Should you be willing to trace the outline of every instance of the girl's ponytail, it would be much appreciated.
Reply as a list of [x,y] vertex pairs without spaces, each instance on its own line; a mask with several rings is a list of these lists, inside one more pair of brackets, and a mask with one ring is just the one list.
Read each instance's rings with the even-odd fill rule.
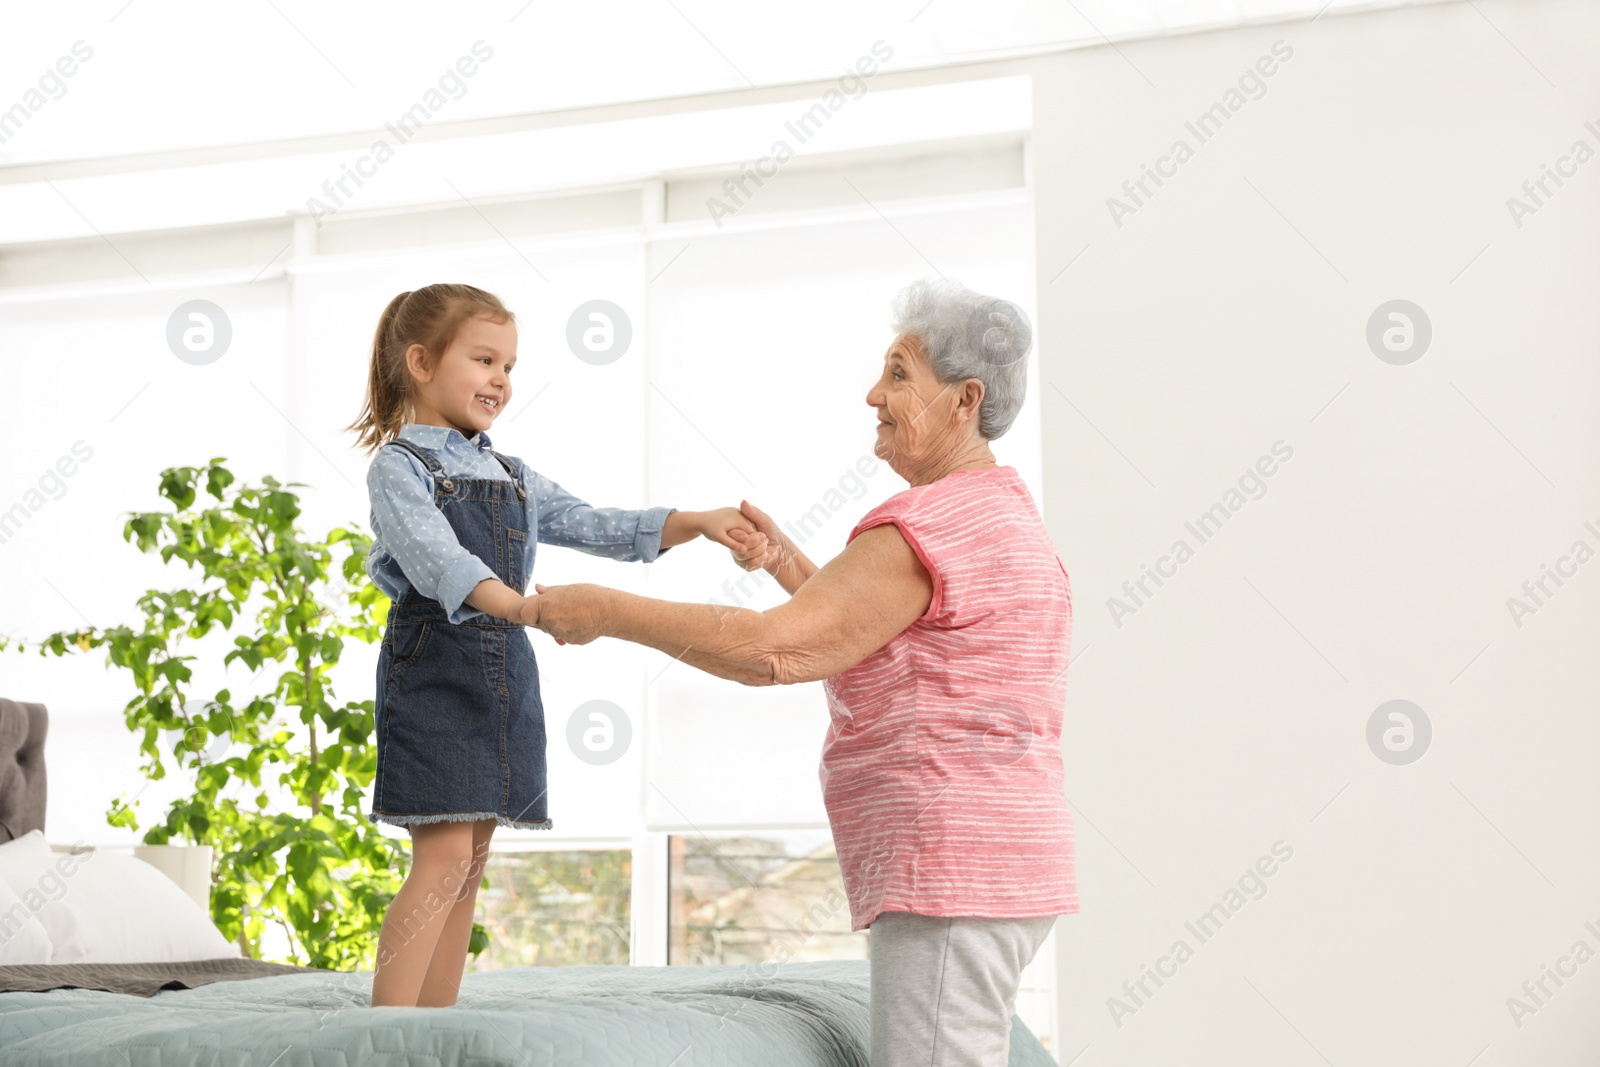
[[495,295],[466,284],[440,283],[395,295],[382,312],[373,338],[365,401],[360,417],[343,429],[359,433],[357,445],[370,453],[395,438],[405,423],[415,421],[413,399],[415,384],[406,361],[406,353],[413,344],[422,344],[428,361],[437,361],[448,348],[461,324],[474,316],[486,316],[496,322],[514,321],[514,316]]

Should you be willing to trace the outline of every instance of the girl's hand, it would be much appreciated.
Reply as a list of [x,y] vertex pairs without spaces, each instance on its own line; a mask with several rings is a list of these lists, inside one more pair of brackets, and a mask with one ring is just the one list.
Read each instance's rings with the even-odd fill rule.
[[750,535],[756,533],[756,526],[737,508],[728,507],[697,513],[696,526],[701,535],[731,549],[744,548],[743,544],[731,536],[732,531],[740,531]]

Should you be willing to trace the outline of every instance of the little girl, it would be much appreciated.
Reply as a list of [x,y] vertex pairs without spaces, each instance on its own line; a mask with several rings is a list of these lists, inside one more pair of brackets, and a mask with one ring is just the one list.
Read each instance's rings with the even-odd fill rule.
[[627,562],[655,560],[664,550],[700,535],[737,549],[729,530],[755,531],[736,507],[696,513],[661,507],[639,510],[592,507],[518,459],[493,450],[486,431],[510,402],[517,343],[514,315],[493,294],[465,284],[436,284],[396,296],[384,309],[374,338],[364,410],[349,427],[374,457],[367,476],[374,536],[366,571],[391,600],[376,672],[375,727],[377,759],[370,819],[407,827],[413,842],[412,868],[382,921],[372,1005],[447,1006],[456,1003],[489,841],[496,825],[548,830],[545,727],[537,665],[525,626],[536,617],[535,598],[525,596],[539,540]]

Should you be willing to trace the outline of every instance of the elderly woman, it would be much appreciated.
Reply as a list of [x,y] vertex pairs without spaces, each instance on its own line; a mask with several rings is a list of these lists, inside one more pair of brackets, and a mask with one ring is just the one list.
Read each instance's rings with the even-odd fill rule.
[[872,1065],[1006,1064],[1018,977],[1052,928],[1055,916],[1076,912],[1074,833],[1064,796],[1060,739],[1071,623],[1070,583],[1029,492],[1014,467],[998,465],[989,444],[1008,430],[1023,401],[1031,330],[1015,306],[947,282],[917,282],[896,299],[896,335],[865,401],[877,414],[875,453],[910,484],[858,521],[843,552],[819,569],[764,512],[744,505],[757,530],[734,555],[746,569],[765,568],[792,597],[771,611],[659,601],[593,585],[538,587],[524,620],[565,642],[585,643],[603,635],[648,645],[710,673],[751,686],[823,681],[831,720],[821,755],[820,777],[855,930],[871,930]]

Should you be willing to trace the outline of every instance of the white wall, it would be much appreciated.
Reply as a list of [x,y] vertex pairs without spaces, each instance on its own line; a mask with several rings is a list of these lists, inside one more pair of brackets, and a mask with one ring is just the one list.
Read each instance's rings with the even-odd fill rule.
[[[1537,1004],[1521,988],[1582,943],[1600,950],[1597,677],[1589,654],[1600,637],[1600,564],[1583,567],[1534,615],[1514,623],[1506,601],[1578,541],[1600,547],[1600,433],[1595,422],[1600,162],[1590,161],[1536,214],[1515,227],[1505,201],[1581,139],[1598,149],[1600,11],[1581,3],[1479,1],[1118,45],[1036,61],[1034,150],[1047,518],[1076,585],[1077,628],[1065,747],[1069,799],[1078,818],[1081,914],[1058,924],[1063,1064],[1088,1045],[1083,1063],[1583,1064],[1600,1048],[1600,964],[1589,962]],[[1364,340],[1369,314],[1395,297],[1420,304],[1433,324],[1432,346],[1409,366],[1380,362]],[[1375,708],[1398,697],[1421,706],[1434,731],[1425,756],[1406,766],[1380,761],[1365,738]],[[1184,529],[1280,439],[1294,454],[1207,544]],[[1184,129],[1281,38],[1294,54],[1205,145]],[[1198,149],[1119,229],[1105,202],[1182,136]],[[1207,942],[1186,929],[1280,841],[1294,852]],[[1107,603],[1182,538],[1197,551],[1120,626]],[[1137,1002],[1122,989],[1182,940],[1194,955]],[[1506,1000],[1516,995],[1538,1010],[1515,1022]],[[1137,1009],[1115,1023],[1110,997]]]

